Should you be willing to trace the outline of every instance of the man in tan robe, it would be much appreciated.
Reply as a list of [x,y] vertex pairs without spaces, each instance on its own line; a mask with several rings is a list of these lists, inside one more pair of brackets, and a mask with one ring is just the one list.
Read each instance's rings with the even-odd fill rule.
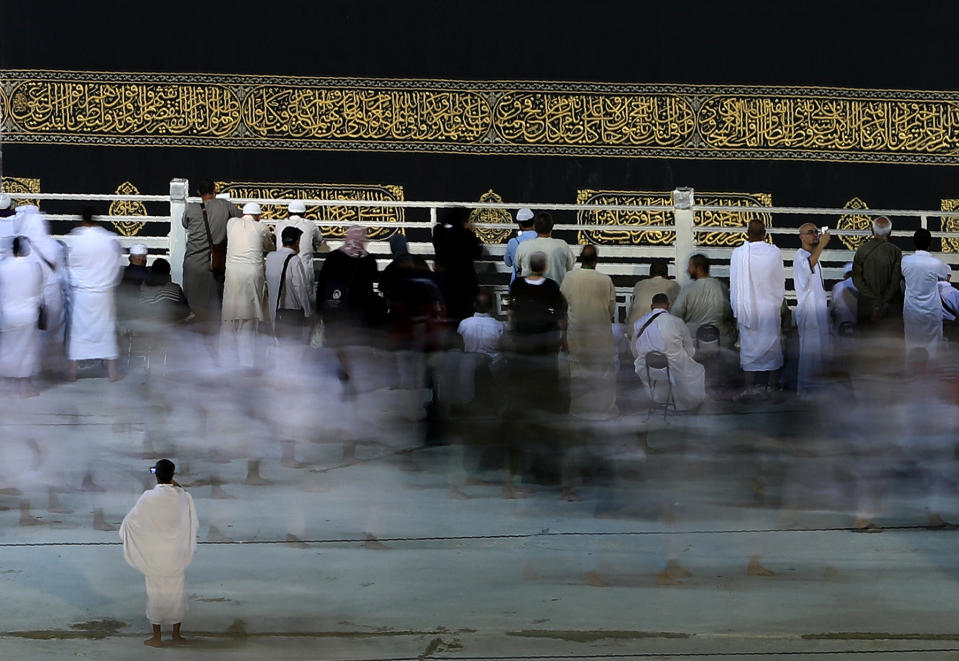
[[649,278],[638,281],[634,286],[632,299],[624,328],[626,335],[631,338],[634,326],[637,320],[650,312],[652,308],[652,299],[656,294],[665,293],[671,306],[680,291],[680,285],[674,280],[668,278],[668,262],[664,259],[656,259],[651,262],[649,269]]
[[578,416],[599,419],[607,419],[618,415],[616,403],[616,350],[611,323],[616,309],[615,288],[610,277],[595,270],[598,260],[598,252],[595,246],[586,245],[581,253],[582,268],[568,273],[559,289],[568,303],[567,343],[569,352],[571,387],[570,413]]

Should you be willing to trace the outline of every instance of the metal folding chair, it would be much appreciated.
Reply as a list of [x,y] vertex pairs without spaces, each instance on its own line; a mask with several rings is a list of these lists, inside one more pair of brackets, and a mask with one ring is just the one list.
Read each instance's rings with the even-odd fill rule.
[[663,404],[664,422],[667,418],[670,406],[676,415],[677,410],[673,394],[669,361],[667,355],[658,351],[650,351],[645,354],[646,381],[650,399],[650,406],[647,417],[647,421],[660,405],[656,400],[656,391],[657,383],[665,380],[666,396]]

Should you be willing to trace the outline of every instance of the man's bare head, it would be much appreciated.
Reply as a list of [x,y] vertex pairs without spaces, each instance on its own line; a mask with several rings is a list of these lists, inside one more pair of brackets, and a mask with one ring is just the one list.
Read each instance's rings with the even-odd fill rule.
[[881,237],[887,237],[891,234],[892,228],[892,223],[886,216],[878,216],[872,222],[872,231],[874,236]]
[[595,266],[598,261],[598,248],[592,244],[584,246],[580,254],[580,261],[585,266]]
[[541,251],[537,251],[530,256],[529,267],[532,274],[537,275],[543,275],[547,269],[548,261],[547,255]]
[[754,219],[749,221],[747,228],[747,237],[749,241],[761,241],[765,239],[766,233],[766,229],[765,224],[760,220]]

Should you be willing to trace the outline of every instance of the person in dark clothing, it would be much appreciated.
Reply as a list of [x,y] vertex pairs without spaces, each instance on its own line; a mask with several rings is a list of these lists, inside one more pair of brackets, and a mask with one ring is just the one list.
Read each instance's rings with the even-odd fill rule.
[[441,292],[433,278],[433,274],[425,260],[409,253],[405,236],[397,234],[389,239],[394,260],[382,271],[379,287],[387,303],[387,323],[392,342],[399,348],[423,348],[432,343],[429,338],[439,330],[446,317],[444,300]]
[[139,299],[140,287],[150,274],[150,269],[146,266],[148,251],[146,246],[142,244],[135,244],[130,247],[128,259],[129,263],[123,270],[121,282],[117,290],[117,297],[116,301],[118,322],[125,327],[136,321],[139,310]]
[[329,253],[323,263],[318,282],[316,307],[322,316],[328,332],[335,326],[344,323],[348,326],[363,325],[374,325],[381,321],[382,301],[373,288],[378,272],[375,258],[366,250],[367,239],[365,227],[354,226],[348,230],[344,244],[338,249]]
[[544,276],[547,260],[545,253],[538,252],[531,256],[530,265],[532,275],[519,278],[513,283],[510,292],[509,310],[511,322],[511,335],[514,352],[528,354],[556,354],[562,345],[566,319],[567,304],[556,282]]
[[438,282],[447,305],[447,314],[450,320],[456,323],[473,314],[472,303],[478,290],[478,280],[473,261],[481,256],[483,246],[481,241],[474,232],[468,208],[457,207],[446,211],[442,219],[434,226],[432,239],[434,248],[436,269],[439,275]]
[[141,316],[144,321],[152,321],[164,327],[184,321],[191,314],[188,302],[181,287],[171,281],[171,270],[169,262],[161,258],[157,258],[150,268],[147,276],[140,288],[139,297],[139,305],[142,312]]

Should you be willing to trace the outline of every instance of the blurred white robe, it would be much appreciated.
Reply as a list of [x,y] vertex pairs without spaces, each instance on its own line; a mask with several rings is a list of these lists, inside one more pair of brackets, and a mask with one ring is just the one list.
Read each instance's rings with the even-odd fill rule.
[[739,330],[740,344],[740,362],[743,370],[749,372],[773,371],[782,367],[783,361],[781,338],[781,308],[785,293],[785,272],[780,249],[774,245],[761,241],[744,243],[733,251],[730,264],[730,300]]
[[122,250],[115,234],[100,227],[81,226],[71,232],[69,241],[68,264],[70,273],[71,313],[68,355],[70,360],[103,359],[114,359],[118,357],[116,333],[116,308],[114,291],[122,275],[120,260],[122,256]]
[[37,325],[43,287],[43,278],[41,269],[30,256],[8,257],[0,261],[0,376],[11,378],[30,378],[38,371],[40,355],[40,332]]
[[810,268],[811,253],[801,248],[796,252],[793,262],[793,273],[794,285],[797,297],[796,318],[799,335],[800,348],[798,370],[798,395],[807,395],[815,385],[816,380],[824,376],[827,363],[830,357],[830,335],[828,305],[822,274],[821,264],[817,261],[815,267]]
[[181,488],[166,484],[157,484],[154,488],[143,493],[132,510],[124,518],[119,531],[123,543],[124,559],[128,564],[144,574],[147,594],[146,615],[151,624],[170,625],[183,622],[187,609],[187,595],[185,585],[185,572],[196,551],[198,523],[194,503],[191,495]]
[[[651,351],[657,351],[666,354],[669,363],[670,379],[677,410],[691,410],[700,405],[705,399],[705,367],[693,359],[695,347],[687,326],[683,320],[660,308],[655,308],[635,322],[633,333],[633,350],[636,357],[634,365],[636,373],[648,387],[646,368],[646,354]],[[664,403],[667,388],[657,388],[655,392],[657,403]],[[640,335],[640,331],[654,315],[655,318]]]
[[939,280],[945,280],[951,272],[949,266],[925,251],[917,251],[912,255],[903,256],[901,262],[902,275],[905,282],[903,314],[906,353],[915,348],[924,348],[930,358],[935,357],[942,341],[942,308],[938,285]]

